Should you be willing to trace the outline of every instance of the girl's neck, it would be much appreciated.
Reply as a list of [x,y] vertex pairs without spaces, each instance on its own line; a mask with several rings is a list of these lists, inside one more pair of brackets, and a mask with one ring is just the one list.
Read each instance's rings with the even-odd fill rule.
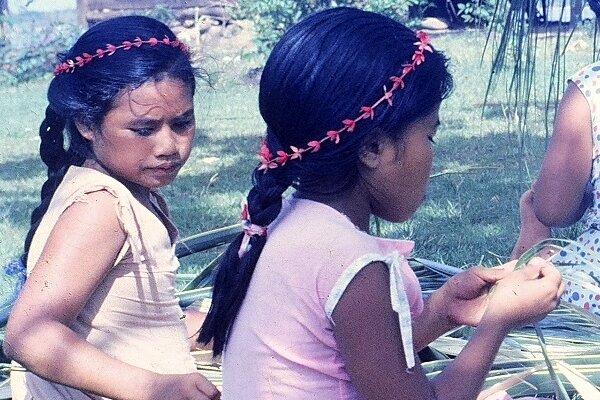
[[151,190],[147,188],[123,179],[113,172],[102,163],[95,159],[86,159],[82,165],[82,166],[96,170],[110,176],[118,181],[124,185],[133,195],[135,197],[143,203],[146,203],[150,196]]
[[370,223],[371,209],[368,195],[362,188],[362,184],[357,184],[352,188],[344,192],[336,194],[326,194],[322,195],[318,194],[306,193],[299,190],[294,194],[297,197],[319,202],[332,208],[344,215],[357,227],[366,233],[370,233]]

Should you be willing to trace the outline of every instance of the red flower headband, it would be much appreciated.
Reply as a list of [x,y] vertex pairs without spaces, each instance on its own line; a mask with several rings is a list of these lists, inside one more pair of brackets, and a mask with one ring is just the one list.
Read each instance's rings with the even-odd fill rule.
[[302,148],[294,146],[290,146],[290,151],[287,152],[283,150],[277,151],[277,158],[272,154],[264,141],[259,152],[261,166],[257,169],[266,171],[272,169],[285,165],[289,160],[301,160],[303,153],[308,152],[313,153],[319,151],[322,143],[329,140],[337,144],[341,141],[341,133],[345,132],[352,133],[355,129],[358,122],[365,119],[373,119],[375,116],[375,108],[386,101],[391,106],[394,93],[399,89],[403,89],[405,85],[404,80],[407,75],[416,69],[416,67],[425,61],[425,51],[433,52],[430,39],[425,32],[419,31],[416,34],[418,41],[413,44],[418,47],[412,57],[412,62],[403,66],[402,74],[399,76],[393,76],[389,78],[394,83],[389,91],[385,85],[383,87],[384,95],[370,106],[364,106],[360,108],[361,114],[353,119],[346,119],[342,121],[343,126],[337,130],[329,130],[322,139],[308,142],[306,147]]
[[132,41],[125,41],[120,45],[116,46],[108,43],[104,49],[100,48],[96,50],[94,54],[84,53],[80,56],[75,57],[75,60],[69,59],[55,67],[54,71],[54,75],[57,76],[63,73],[73,73],[76,67],[82,67],[96,59],[100,59],[106,56],[111,56],[118,50],[129,50],[133,48],[138,48],[143,45],[147,44],[153,47],[159,45],[164,45],[178,48],[185,53],[189,55],[189,48],[177,39],[173,40],[165,36],[162,40],[155,38],[150,38],[147,40],[143,40],[139,37],[137,37]]

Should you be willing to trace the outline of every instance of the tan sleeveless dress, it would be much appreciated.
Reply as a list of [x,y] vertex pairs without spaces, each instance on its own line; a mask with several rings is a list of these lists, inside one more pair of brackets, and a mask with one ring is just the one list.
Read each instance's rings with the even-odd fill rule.
[[[178,232],[169,220],[165,202],[159,193],[154,193],[153,203],[164,222],[139,202],[124,185],[106,174],[84,167],[71,167],[55,193],[49,207],[33,239],[28,258],[28,273],[35,266],[50,232],[65,209],[75,202],[85,202],[87,193],[104,190],[115,196],[115,211],[128,237],[115,264],[90,298],[71,328],[87,341],[108,354],[129,364],[160,373],[187,373],[196,371],[195,363],[190,353],[185,324],[181,318],[183,314],[176,297],[175,276],[179,263],[174,254],[174,242]],[[16,366],[10,376],[14,400],[100,399],[104,398],[45,380]],[[90,258],[94,256],[94,249],[89,249]]]

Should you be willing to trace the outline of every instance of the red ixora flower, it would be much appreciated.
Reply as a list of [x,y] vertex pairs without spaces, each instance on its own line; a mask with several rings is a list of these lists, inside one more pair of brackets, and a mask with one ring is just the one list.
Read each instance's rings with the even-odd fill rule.
[[417,31],[416,34],[418,41],[414,43],[414,44],[418,46],[418,50],[421,51],[425,51],[433,52],[433,50],[430,45],[431,45],[431,41],[427,33],[422,31]]
[[372,120],[374,119],[374,115],[375,115],[373,107],[365,106],[361,107],[361,108],[363,119],[369,118]]
[[413,58],[415,65],[420,65],[421,63],[425,61],[425,57],[423,53],[418,51],[414,53]]
[[313,153],[319,151],[321,147],[321,142],[317,140],[314,140],[307,143],[308,147],[311,151]]
[[353,132],[356,126],[356,121],[351,119],[346,119],[342,121],[342,123],[348,132]]
[[392,98],[394,93],[392,90],[388,91],[386,86],[385,85],[383,86],[384,94],[382,98],[383,99],[387,101],[389,106],[393,106]]
[[117,47],[111,44],[107,44],[106,47],[107,55],[110,56],[114,54],[116,52],[117,48]]
[[302,154],[305,150],[306,149],[302,149],[295,146],[290,146],[291,151],[292,149],[292,155],[291,153],[290,159],[302,159]]
[[394,76],[393,76],[389,78],[394,84],[393,86],[395,91],[396,88],[403,89],[405,85],[404,81],[402,77]]
[[278,156],[276,162],[282,166],[286,164],[286,163],[290,157],[285,151],[281,150],[276,152]]
[[273,156],[268,147],[266,143],[263,141],[261,145],[261,147],[259,153],[260,158],[264,160],[271,161],[273,157]]
[[332,130],[327,132],[326,136],[332,141],[336,144],[338,144],[340,141],[340,132]]
[[272,161],[261,160],[261,165],[258,169],[260,172],[260,170],[264,170],[273,169],[278,167],[278,165],[276,162]]

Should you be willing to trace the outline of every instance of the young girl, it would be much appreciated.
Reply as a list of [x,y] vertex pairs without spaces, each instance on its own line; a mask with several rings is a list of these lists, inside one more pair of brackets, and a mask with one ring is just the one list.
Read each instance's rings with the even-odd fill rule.
[[[600,61],[585,67],[570,78],[567,88],[560,103],[554,126],[554,132],[549,144],[539,176],[532,189],[524,193],[520,200],[521,216],[521,230],[518,242],[512,257],[517,258],[525,251],[540,241],[551,236],[551,227],[563,227],[571,225],[580,220],[584,223],[585,230],[576,240],[577,244],[569,245],[553,258],[553,262],[572,265],[578,276],[591,285],[600,287],[600,276],[598,272],[600,264],[600,141],[600,94],[597,89],[600,84]],[[564,298],[568,302],[600,315],[600,296],[597,291],[569,281]]]
[[[553,262],[572,265],[579,278],[591,285],[600,287],[600,276],[597,272],[600,265],[600,80],[600,61],[586,66],[567,79],[568,85],[562,98],[555,118],[553,134],[546,153],[539,176],[532,189],[525,192],[520,200],[521,218],[521,232],[512,257],[517,258],[525,251],[540,241],[551,236],[551,227],[567,227],[581,220],[586,229],[576,240],[577,244],[568,246],[553,258]],[[597,291],[569,281],[564,297],[568,302],[600,315],[600,296]],[[598,18],[600,14],[600,0],[589,0],[588,3]]]
[[[397,223],[409,219],[424,199],[432,163],[432,144],[439,124],[438,109],[453,87],[445,56],[433,49],[426,34],[414,32],[384,16],[349,8],[337,8],[315,14],[290,29],[272,51],[261,76],[259,106],[268,129],[261,153],[262,164],[253,172],[254,184],[243,213],[245,231],[229,248],[216,278],[212,307],[199,337],[202,342],[213,340],[214,354],[223,353],[223,398],[232,400],[281,399],[475,399],[504,336],[513,328],[542,318],[555,307],[562,291],[561,276],[554,267],[538,258],[521,270],[511,273],[511,264],[501,269],[472,269],[454,278],[424,303],[417,279],[406,261],[414,243],[378,238],[368,234],[371,214]],[[414,354],[440,335],[459,324],[479,325],[473,339],[445,371],[429,382]],[[295,195],[282,199],[284,191],[293,186]]]
[[158,189],[172,182],[189,156],[195,132],[193,97],[195,89],[195,71],[191,65],[187,49],[164,24],[146,17],[121,17],[97,24],[84,34],[61,60],[48,90],[49,105],[40,129],[42,160],[48,165],[48,178],[41,190],[42,203],[33,211],[31,228],[25,242],[25,258],[29,276],[9,319],[4,345],[6,354],[20,364],[12,372],[13,399],[213,399],[219,396],[216,388],[197,372],[191,354],[185,322],[192,323],[191,332],[201,325],[192,313],[184,315],[175,296],[175,274],[179,264],[173,252],[177,233]]

